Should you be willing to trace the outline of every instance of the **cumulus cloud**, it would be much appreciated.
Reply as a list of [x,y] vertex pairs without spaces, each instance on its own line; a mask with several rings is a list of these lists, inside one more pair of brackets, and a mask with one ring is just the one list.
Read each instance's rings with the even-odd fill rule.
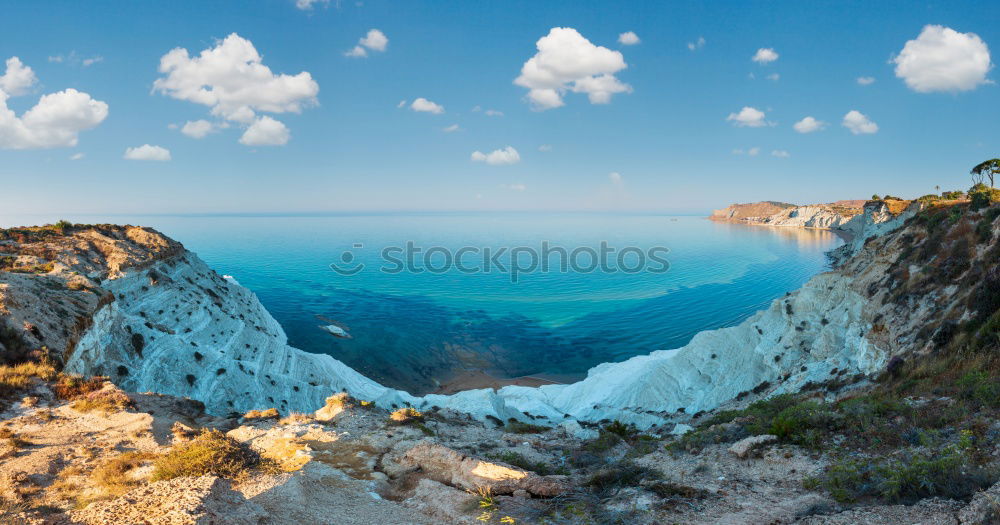
[[444,128],[443,129],[444,132],[449,133],[459,131],[461,130],[460,126],[456,123],[451,125]]
[[29,67],[23,64],[18,57],[12,57],[6,60],[6,71],[0,78],[0,90],[4,91],[10,96],[18,96],[26,94],[31,86],[37,82],[37,78],[33,70]]
[[506,165],[515,164],[520,161],[520,156],[516,149],[510,146],[508,146],[503,149],[495,150],[487,154],[479,151],[476,151],[471,154],[471,160],[475,162],[484,162],[491,165]]
[[500,111],[491,109],[489,109],[484,112],[485,116],[496,117],[503,117],[504,113]]
[[793,124],[793,129],[797,132],[805,134],[821,130],[826,126],[826,123],[818,120],[811,116],[808,116]]
[[574,29],[556,27],[536,42],[538,52],[523,65],[519,76],[514,80],[515,84],[529,89],[527,99],[535,110],[545,110],[564,106],[563,96],[567,92],[586,93],[591,104],[608,104],[615,93],[631,93],[632,87],[621,82],[613,75],[627,66],[621,53],[593,44]]
[[538,147],[538,151],[543,152],[550,152],[553,150],[553,146],[548,144],[543,144]]
[[71,88],[59,92],[43,95],[37,104],[19,117],[6,105],[10,94],[0,89],[0,149],[38,149],[77,146],[79,132],[93,128],[100,124],[108,116],[108,105],[104,102],[92,99],[89,94]]
[[145,144],[138,147],[131,147],[127,148],[123,158],[130,160],[157,161],[161,162],[170,161],[171,157],[169,150],[159,146]]
[[100,55],[96,55],[88,57],[83,57],[74,50],[66,55],[61,55],[63,54],[48,57],[48,61],[52,63],[65,63],[69,65],[88,67],[97,63],[103,62],[104,58]]
[[211,115],[248,125],[259,121],[257,112],[280,113],[290,112],[299,113],[304,108],[315,104],[319,86],[306,70],[295,75],[274,73],[262,63],[262,58],[250,41],[234,33],[212,47],[204,50],[197,56],[191,57],[186,49],[176,48],[161,57],[159,70],[164,76],[155,80],[153,90],[174,98],[211,107]]
[[844,116],[842,125],[850,130],[854,135],[865,134],[874,134],[879,130],[878,125],[872,121],[865,115],[856,110],[851,110]]
[[619,34],[618,42],[623,45],[635,45],[640,43],[641,41],[637,34],[631,31],[630,31]]
[[767,79],[775,82],[779,80],[781,76],[777,73],[773,73],[771,74],[766,76]]
[[410,106],[413,111],[420,112],[426,112],[434,114],[440,114],[444,113],[444,107],[425,98],[421,97],[413,101]]
[[81,152],[79,152],[70,156],[69,159],[74,161],[76,160],[80,160],[84,158],[85,154]]
[[284,124],[268,116],[262,116],[253,122],[246,130],[239,140],[239,143],[250,146],[274,146],[286,144],[290,138],[290,132]]
[[771,153],[772,156],[780,158],[788,158],[790,157],[790,153],[788,151],[784,150],[773,150]]
[[732,152],[735,155],[743,155],[745,154],[751,156],[757,156],[760,151],[760,147],[753,147],[746,150],[742,149],[733,149]]
[[695,51],[702,48],[706,43],[705,37],[700,37],[695,41],[687,43],[687,48],[691,51]]
[[360,38],[358,44],[350,50],[345,52],[345,56],[359,58],[368,57],[368,50],[383,52],[387,49],[388,39],[383,32],[377,29],[371,29],[364,37]]
[[180,131],[185,135],[192,138],[197,139],[203,138],[212,132],[216,130],[216,126],[206,120],[198,120],[194,121],[188,121],[181,127]]
[[873,77],[868,76],[864,76],[862,77],[858,77],[856,81],[859,85],[866,86],[873,84],[875,82],[875,78]]
[[759,48],[752,58],[753,61],[762,64],[767,64],[775,61],[779,58],[779,54],[772,48]]
[[739,113],[730,113],[726,120],[733,122],[734,125],[740,127],[761,127],[769,125],[764,112],[752,107],[743,107]]
[[915,91],[923,93],[939,91],[954,92],[971,90],[982,84],[987,83],[986,75],[992,67],[989,50],[986,44],[974,33],[960,33],[950,28],[938,25],[926,25],[916,39],[907,41],[902,50],[892,61],[896,64],[895,75],[905,81],[906,85]]

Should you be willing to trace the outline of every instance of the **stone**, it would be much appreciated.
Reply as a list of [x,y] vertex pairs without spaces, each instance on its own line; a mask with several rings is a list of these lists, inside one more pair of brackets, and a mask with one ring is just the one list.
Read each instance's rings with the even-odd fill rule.
[[743,439],[735,443],[729,447],[728,451],[738,458],[743,459],[747,458],[756,450],[766,445],[777,441],[778,437],[774,435],[766,434],[762,435],[752,436]]
[[581,426],[577,420],[566,420],[560,424],[561,429],[565,432],[567,436],[582,440],[589,440],[596,439],[599,435],[598,431],[591,429],[586,429]]

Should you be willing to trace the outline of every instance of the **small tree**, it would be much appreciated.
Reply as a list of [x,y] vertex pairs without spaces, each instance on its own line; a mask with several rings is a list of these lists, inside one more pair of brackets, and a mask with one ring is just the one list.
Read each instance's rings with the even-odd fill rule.
[[989,187],[994,187],[994,178],[996,174],[1000,173],[1000,159],[996,158],[984,161],[972,168],[970,173],[973,177],[974,183],[981,183],[987,180],[989,181]]

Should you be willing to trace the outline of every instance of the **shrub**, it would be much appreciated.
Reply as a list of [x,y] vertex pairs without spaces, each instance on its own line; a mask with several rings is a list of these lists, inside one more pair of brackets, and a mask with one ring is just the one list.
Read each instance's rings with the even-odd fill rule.
[[518,421],[510,421],[505,425],[504,430],[505,432],[519,434],[533,434],[542,433],[552,429],[550,427],[520,422]]
[[175,446],[171,450],[154,461],[153,481],[172,479],[177,477],[211,475],[240,480],[245,479],[251,471],[258,469],[272,472],[277,470],[276,465],[271,461],[261,458],[259,454],[248,447],[217,430],[212,429],[204,431],[192,440]]
[[966,194],[962,191],[946,191],[941,194],[942,198],[946,200],[955,200],[960,199]]
[[898,458],[883,457],[861,460],[842,460],[830,466],[822,476],[808,480],[803,484],[808,488],[825,488],[834,499],[843,503],[872,499],[893,503],[912,503],[923,498],[938,497],[964,499],[969,497],[977,491],[993,484],[998,477],[996,470],[975,465],[966,454],[964,444],[948,446],[942,453],[935,455],[907,450]]
[[244,414],[243,418],[247,420],[256,420],[277,419],[281,418],[279,413],[275,407],[263,410],[252,410]]
[[395,410],[391,413],[389,418],[391,423],[399,425],[422,423],[424,420],[424,415],[415,409],[410,407],[406,407]]
[[281,419],[278,424],[282,425],[305,424],[315,421],[314,417],[310,414],[297,412],[291,412],[289,415]]
[[662,478],[662,473],[647,467],[640,466],[633,462],[626,460],[602,469],[590,476],[584,484],[597,492],[605,493],[625,487],[638,486],[642,480]]
[[88,379],[80,376],[72,375],[60,375],[58,380],[52,388],[58,399],[65,400],[75,400],[95,391],[100,390],[108,379],[108,378],[100,376],[95,376]]
[[156,458],[154,454],[141,452],[126,452],[103,463],[94,469],[91,475],[91,480],[98,486],[104,489],[109,495],[116,496],[121,494],[142,483],[142,481],[131,476],[132,471]]
[[0,401],[12,399],[31,386],[36,378],[44,380],[52,380],[57,374],[54,368],[50,364],[40,363],[28,362],[10,366],[0,366]]
[[488,457],[492,459],[498,460],[513,466],[526,470],[534,472],[540,475],[561,474],[566,474],[565,469],[554,469],[546,463],[542,461],[532,461],[516,451],[506,451],[498,455]]
[[115,389],[105,389],[91,392],[81,397],[70,405],[74,410],[82,412],[100,411],[106,414],[122,411],[133,406],[131,399],[122,391]]

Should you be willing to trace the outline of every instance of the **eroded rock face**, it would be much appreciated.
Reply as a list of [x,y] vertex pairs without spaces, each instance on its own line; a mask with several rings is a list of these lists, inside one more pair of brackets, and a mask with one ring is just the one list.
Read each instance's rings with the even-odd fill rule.
[[230,482],[214,476],[204,476],[195,478],[180,478],[152,483],[133,490],[118,498],[108,501],[95,503],[81,510],[70,512],[71,519],[90,525],[125,524],[172,525],[202,525],[210,523],[222,525],[257,525],[267,514],[259,505],[249,502],[238,492],[232,490]]
[[424,476],[439,482],[472,491],[482,488],[488,488],[495,494],[512,494],[516,491],[523,490],[533,495],[551,497],[565,492],[568,488],[564,476],[540,476],[532,472],[464,455],[454,450],[434,442],[424,441],[406,451],[400,459],[400,463],[419,468]]

